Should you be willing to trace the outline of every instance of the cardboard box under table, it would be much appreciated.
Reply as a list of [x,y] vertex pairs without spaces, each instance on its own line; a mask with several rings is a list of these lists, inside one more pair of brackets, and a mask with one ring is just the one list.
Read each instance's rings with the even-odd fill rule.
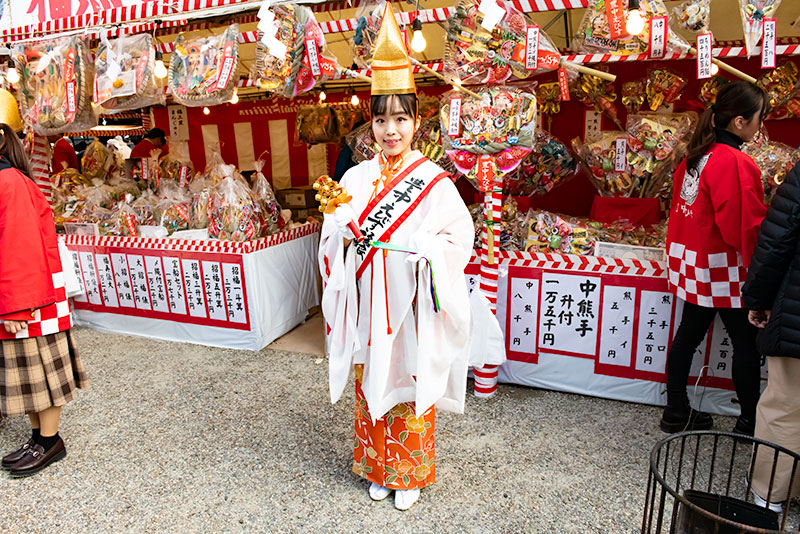
[[319,237],[319,225],[310,224],[261,239],[242,243],[214,240],[195,241],[174,239],[151,239],[68,235],[66,242],[85,292],[73,301],[75,323],[103,330],[169,340],[240,349],[259,350],[303,321],[309,309],[319,304],[316,257]]
[[[504,332],[507,362],[499,368],[499,381],[503,382],[648,404],[664,405],[667,355],[682,312],[682,301],[668,291],[666,263],[658,261],[520,252],[500,252],[497,259],[500,263],[497,294],[497,317]],[[694,357],[689,380],[689,396],[694,399],[694,384],[700,381],[694,405],[702,401],[701,410],[737,416],[739,412],[731,377],[733,346],[718,316]],[[478,287],[479,259],[475,256],[465,271],[470,289]],[[766,378],[766,365],[762,362],[762,387]]]

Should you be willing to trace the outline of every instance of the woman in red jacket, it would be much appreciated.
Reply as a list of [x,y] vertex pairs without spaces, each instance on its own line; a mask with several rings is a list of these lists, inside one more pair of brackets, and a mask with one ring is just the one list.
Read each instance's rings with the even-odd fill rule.
[[710,415],[691,409],[687,395],[687,382],[694,353],[706,334],[715,317],[719,314],[733,345],[732,377],[741,409],[734,431],[752,435],[755,423],[755,412],[760,390],[760,356],[756,348],[756,328],[748,322],[748,311],[742,307],[741,289],[766,209],[760,172],[751,158],[740,151],[742,143],[751,141],[760,129],[768,107],[767,95],[754,84],[738,81],[727,84],[719,93],[715,104],[705,111],[690,143],[687,157],[674,173],[673,203],[669,219],[667,246],[670,291],[684,301],[683,315],[667,358],[667,404],[659,426],[666,432],[709,428],[714,424]]
[[30,177],[30,168],[21,143],[13,129],[6,124],[0,122],[0,324],[0,345],[2,352],[0,359],[0,415],[4,417],[28,414],[32,428],[32,437],[16,451],[2,458],[2,467],[10,471],[12,477],[29,476],[66,456],[65,445],[57,432],[62,406],[74,398],[75,389],[86,387],[87,381],[82,364],[76,352],[70,331],[71,319],[59,254],[52,211],[44,196]]

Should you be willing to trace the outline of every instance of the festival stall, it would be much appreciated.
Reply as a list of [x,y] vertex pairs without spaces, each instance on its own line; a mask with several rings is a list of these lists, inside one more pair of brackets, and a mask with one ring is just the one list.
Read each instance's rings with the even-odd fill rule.
[[[673,172],[701,114],[725,82],[736,77],[755,80],[769,92],[773,108],[765,127],[770,135],[745,148],[762,170],[767,201],[797,156],[795,135],[800,109],[797,29],[800,6],[778,0],[736,0],[726,12],[704,0],[687,0],[668,9],[662,0],[429,1],[396,15],[409,32],[410,48],[419,50],[416,32],[423,25],[430,47],[412,54],[420,78],[422,125],[414,145],[452,174],[475,218],[476,253],[465,274],[470,286],[487,297],[505,334],[506,363],[474,370],[476,395],[490,396],[499,381],[662,405],[667,352],[682,308],[668,291],[663,251]],[[298,226],[314,209],[306,188],[321,174],[332,174],[338,152],[346,142],[357,162],[376,153],[368,125],[357,126],[367,115],[368,94],[360,84],[370,75],[371,48],[383,10],[372,2],[269,4],[255,1],[187,2],[175,13],[155,3],[120,2],[123,6],[97,13],[44,14],[46,7],[31,11],[41,18],[4,32],[20,69],[35,63],[21,87],[45,88],[66,104],[66,117],[48,115],[46,104],[25,96],[22,106],[34,131],[44,135],[58,129],[87,130],[92,125],[85,106],[88,99],[108,113],[144,107],[147,126],[158,126],[187,148],[163,174],[192,194],[171,199],[165,210],[170,231],[188,230],[198,218],[211,220],[215,196],[222,226],[207,223],[211,240],[132,237],[128,217],[154,219],[156,202],[144,192],[118,209],[81,189],[82,201],[99,200],[105,216],[94,221],[107,236],[67,238],[87,293],[75,301],[76,319],[105,329],[257,349],[300,320],[318,298],[313,277],[317,225]],[[691,382],[702,386],[703,410],[735,414],[728,338],[721,323],[714,324],[695,359]],[[58,48],[29,41],[36,32],[69,31],[82,25],[97,44],[84,50],[75,38]],[[282,207],[292,207],[295,222],[264,231],[249,231],[247,222],[267,219]],[[44,56],[51,65],[65,64],[71,86],[49,86],[38,68]],[[238,173],[256,171],[277,194],[237,191]],[[95,53],[94,72],[111,76],[92,87],[79,58]],[[170,55],[167,83],[149,84],[158,61]],[[155,160],[133,171],[153,191]],[[196,186],[182,183],[182,169],[207,177]],[[118,205],[126,183],[118,180],[110,198]],[[87,184],[72,176],[62,176],[74,191]],[[150,35],[156,38],[121,43],[121,36]],[[276,206],[288,198],[300,198],[298,205]],[[186,225],[181,220],[182,205],[188,206]],[[196,19],[225,13],[226,19]]]

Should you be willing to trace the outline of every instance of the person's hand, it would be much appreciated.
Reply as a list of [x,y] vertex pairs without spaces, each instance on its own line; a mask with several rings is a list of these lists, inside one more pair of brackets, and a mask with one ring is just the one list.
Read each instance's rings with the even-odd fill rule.
[[748,314],[748,319],[750,323],[759,328],[764,328],[768,322],[771,314],[771,310],[750,310]]
[[408,248],[416,253],[407,255],[406,262],[413,263],[417,262],[428,254],[434,242],[433,237],[426,233],[418,232],[409,237]]
[[349,204],[341,204],[333,213],[334,220],[338,228],[340,233],[345,239],[352,240],[355,236],[349,226],[350,223],[357,220],[357,216],[354,210],[350,206]]
[[2,322],[4,327],[7,333],[15,335],[19,332],[27,327],[27,322],[21,321],[6,320]]

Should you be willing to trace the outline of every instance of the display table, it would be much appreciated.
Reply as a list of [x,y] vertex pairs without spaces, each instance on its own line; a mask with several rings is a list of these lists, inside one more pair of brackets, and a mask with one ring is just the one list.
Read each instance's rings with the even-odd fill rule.
[[[508,361],[500,369],[499,380],[504,382],[621,400],[661,405],[665,404],[666,360],[670,344],[682,312],[682,302],[668,291],[665,264],[661,262],[551,254],[501,252],[497,294],[497,316],[504,333]],[[729,415],[739,414],[739,406],[735,404],[731,376],[732,347],[725,329],[718,316],[694,359],[690,377],[690,384],[700,383],[693,404],[697,406],[702,395],[702,410]],[[478,281],[479,265],[474,257],[466,272],[471,289]],[[766,379],[766,364],[762,361],[762,379]],[[694,388],[689,387],[690,399],[695,393]]]
[[320,225],[308,225],[253,241],[239,243],[231,241],[128,238],[66,235],[66,245],[72,256],[84,294],[73,299],[75,323],[103,330],[168,340],[231,348],[259,350],[302,322],[311,308],[319,304],[317,254]]

